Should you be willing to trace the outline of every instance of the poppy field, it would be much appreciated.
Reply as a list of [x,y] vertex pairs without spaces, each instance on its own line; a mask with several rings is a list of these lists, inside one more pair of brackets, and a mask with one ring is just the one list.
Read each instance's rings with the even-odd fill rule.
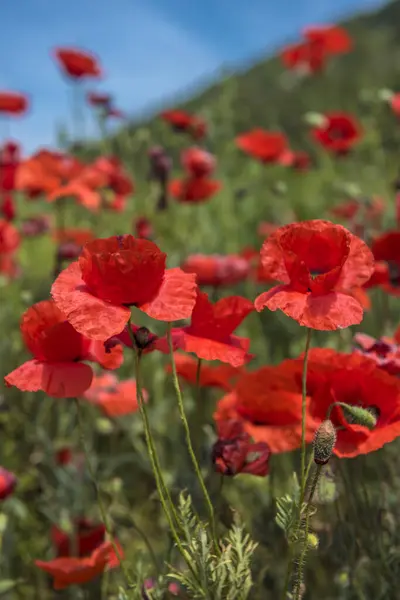
[[[164,108],[147,120],[131,124],[108,91],[100,56],[82,48],[62,47],[51,49],[54,65],[75,103],[68,120],[69,138],[29,154],[12,134],[13,122],[34,109],[35,98],[22,91],[0,90],[0,118],[7,121],[10,135],[0,140],[0,361],[1,369],[0,412],[0,599],[165,600],[397,600],[400,571],[400,309],[400,74],[399,49],[400,2],[395,1],[374,14],[337,25],[311,25],[299,33],[297,41],[246,72],[228,76],[193,99]],[[98,122],[98,139],[84,139],[82,123],[89,111]]]

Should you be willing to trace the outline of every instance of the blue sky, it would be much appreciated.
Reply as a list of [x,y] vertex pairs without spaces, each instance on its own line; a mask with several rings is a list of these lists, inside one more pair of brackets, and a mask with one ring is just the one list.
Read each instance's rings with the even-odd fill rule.
[[88,86],[113,93],[120,108],[134,115],[226,65],[233,65],[247,60],[264,49],[272,49],[289,40],[294,40],[303,25],[337,21],[340,17],[376,7],[383,4],[382,0],[113,0],[3,0],[0,46],[0,88],[27,92],[32,97],[32,110],[28,116],[21,119],[12,119],[11,134],[23,143],[25,151],[29,152],[41,145],[51,145],[54,141],[55,125],[66,121],[68,112],[68,86],[61,77],[50,53],[51,49],[58,45],[73,45],[95,51],[101,58],[106,78],[100,83]]

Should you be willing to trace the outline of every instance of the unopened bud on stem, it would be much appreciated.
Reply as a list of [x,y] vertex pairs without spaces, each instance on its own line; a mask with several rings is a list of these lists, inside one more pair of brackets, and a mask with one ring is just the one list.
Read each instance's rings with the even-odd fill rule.
[[336,441],[336,431],[332,421],[328,419],[321,423],[315,434],[313,443],[314,455],[314,460],[316,464],[322,465],[326,464],[329,460],[331,458]]
[[377,410],[373,407],[366,409],[359,406],[346,404],[347,403],[338,403],[342,409],[347,422],[354,424],[363,426],[371,430],[376,426],[377,421],[379,414]]

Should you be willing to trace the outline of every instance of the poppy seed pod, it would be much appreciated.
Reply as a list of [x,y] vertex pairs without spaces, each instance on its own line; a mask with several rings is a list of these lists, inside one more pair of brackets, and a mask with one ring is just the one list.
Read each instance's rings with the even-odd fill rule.
[[336,431],[332,421],[328,419],[323,421],[320,425],[315,434],[313,443],[314,455],[314,460],[316,464],[321,465],[327,464],[330,458],[331,458],[336,441]]

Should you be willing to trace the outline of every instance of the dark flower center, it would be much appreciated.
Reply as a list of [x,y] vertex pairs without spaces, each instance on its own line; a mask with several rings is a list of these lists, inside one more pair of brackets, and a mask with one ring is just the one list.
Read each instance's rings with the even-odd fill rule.
[[340,140],[348,138],[347,131],[341,127],[335,126],[330,130],[329,135],[332,140]]
[[389,273],[389,280],[390,284],[394,287],[400,287],[400,265],[396,262],[392,261],[388,261]]
[[314,279],[319,276],[324,274],[328,271],[324,270],[320,270],[314,269],[309,271],[311,278]]

